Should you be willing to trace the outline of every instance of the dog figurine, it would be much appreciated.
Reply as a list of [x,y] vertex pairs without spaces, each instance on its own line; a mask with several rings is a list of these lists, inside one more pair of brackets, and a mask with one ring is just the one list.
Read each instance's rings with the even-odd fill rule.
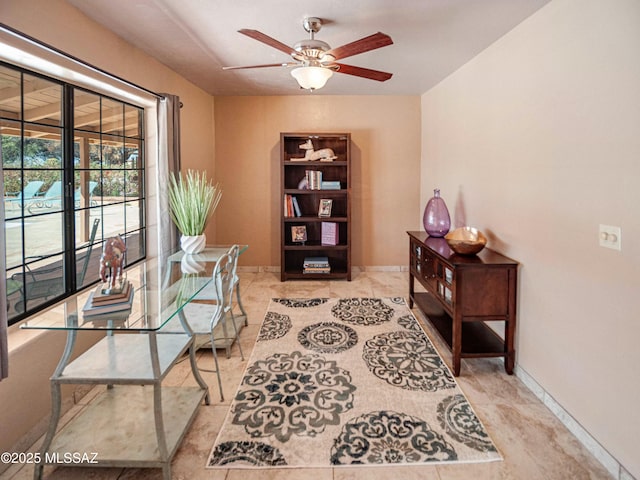
[[317,161],[315,160],[326,161],[332,161],[337,158],[333,150],[329,148],[326,148],[315,151],[311,139],[309,139],[303,144],[299,145],[299,148],[305,150],[305,157],[302,159],[297,159],[295,160]]
[[119,235],[108,238],[105,242],[100,261],[100,276],[102,281],[108,284],[109,289],[115,288],[117,282],[121,282],[124,269],[124,257],[126,250],[126,245],[121,237]]

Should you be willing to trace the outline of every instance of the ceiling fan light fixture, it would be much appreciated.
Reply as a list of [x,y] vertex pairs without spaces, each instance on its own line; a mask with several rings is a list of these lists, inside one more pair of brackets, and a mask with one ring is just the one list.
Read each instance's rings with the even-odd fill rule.
[[329,78],[333,75],[333,71],[331,69],[317,66],[303,66],[291,70],[291,74],[296,80],[302,89],[315,90],[324,87]]

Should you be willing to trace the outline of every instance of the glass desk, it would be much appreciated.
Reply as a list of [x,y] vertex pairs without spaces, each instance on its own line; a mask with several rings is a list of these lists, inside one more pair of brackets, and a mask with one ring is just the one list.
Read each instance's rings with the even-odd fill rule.
[[[127,278],[135,289],[131,310],[88,317],[84,315],[74,299],[67,302],[65,314],[56,321],[46,324],[24,324],[21,328],[66,331],[67,339],[63,355],[51,378],[52,416],[34,472],[34,478],[41,479],[45,464],[71,466],[122,467],[145,467],[162,468],[164,480],[171,480],[171,461],[192,421],[201,402],[210,403],[208,387],[196,367],[194,336],[181,310],[210,284],[216,259],[202,259],[200,272],[176,276],[167,286],[163,284],[167,267],[150,260],[127,269]],[[66,425],[57,431],[61,410],[61,388],[63,384],[107,385],[106,389]],[[197,386],[165,386],[162,382],[179,358],[187,351]],[[103,330],[106,336],[74,360],[70,361],[78,332],[84,330]],[[172,319],[180,322],[185,331],[163,332],[163,327]],[[84,454],[79,462],[66,462],[67,456],[76,452]]]

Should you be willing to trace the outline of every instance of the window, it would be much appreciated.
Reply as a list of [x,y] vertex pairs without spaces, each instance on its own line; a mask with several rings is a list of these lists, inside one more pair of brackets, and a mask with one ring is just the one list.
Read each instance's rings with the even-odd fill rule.
[[0,152],[5,195],[4,199],[6,247],[5,260],[9,325],[62,299],[99,280],[99,260],[104,239],[116,235],[124,238],[127,248],[127,264],[131,264],[145,257],[144,136],[143,108],[9,65],[0,63]]

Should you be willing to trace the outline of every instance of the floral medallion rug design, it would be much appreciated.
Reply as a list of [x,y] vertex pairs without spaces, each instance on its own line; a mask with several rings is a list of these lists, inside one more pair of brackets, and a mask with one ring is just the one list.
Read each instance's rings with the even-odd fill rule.
[[500,460],[501,456],[447,367],[402,298],[326,298],[296,299],[276,298],[271,301],[242,381],[207,462],[207,468],[323,467],[346,465],[423,464],[455,462],[479,462]]

